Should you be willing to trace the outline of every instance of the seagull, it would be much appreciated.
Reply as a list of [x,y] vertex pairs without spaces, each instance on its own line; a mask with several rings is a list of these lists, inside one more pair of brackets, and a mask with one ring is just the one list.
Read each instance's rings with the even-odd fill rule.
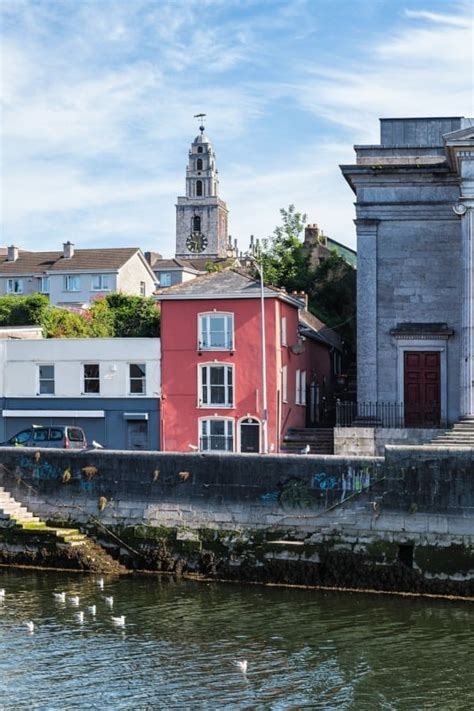
[[246,675],[248,666],[248,664],[247,660],[233,660],[232,663],[235,666],[242,672],[242,674]]
[[0,589],[0,599],[4,599],[5,597],[5,589],[1,588],[3,589]]
[[69,597],[69,601],[72,605],[77,606],[79,605],[79,596],[77,595],[75,596],[73,596]]
[[92,442],[92,447],[96,449],[102,449],[105,447],[96,441],[94,439]]
[[76,615],[76,617],[79,623],[82,624],[84,621],[84,613],[83,611],[79,611]]
[[53,592],[53,595],[56,600],[60,602],[66,602],[66,593],[64,592],[56,593],[58,592]]
[[104,580],[103,578],[99,578],[97,581],[97,585],[102,591],[104,588]]
[[124,627],[125,625],[125,616],[123,615],[119,617],[116,617],[112,616],[111,618],[112,622],[114,625]]
[[92,614],[91,615],[95,616],[96,614],[96,606],[95,604],[87,607],[88,611]]
[[310,452],[310,444],[307,444],[304,448],[300,450],[301,454],[309,454]]
[[35,628],[34,622],[30,621],[26,621],[25,624],[27,628],[30,633],[33,633]]
[[106,604],[110,606],[111,608],[113,605],[113,596],[105,596],[105,600]]
[[197,446],[192,444],[188,444],[188,447],[193,451],[198,451],[199,449],[199,447]]

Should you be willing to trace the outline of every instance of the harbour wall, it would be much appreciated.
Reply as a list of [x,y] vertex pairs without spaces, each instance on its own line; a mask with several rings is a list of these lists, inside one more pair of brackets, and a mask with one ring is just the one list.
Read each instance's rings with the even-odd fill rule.
[[117,555],[132,565],[170,571],[195,571],[214,577],[371,588],[474,595],[474,463],[472,449],[450,451],[408,446],[387,448],[385,458],[286,455],[188,454],[104,451],[26,450],[2,448],[0,455],[0,485],[44,520],[81,526]]

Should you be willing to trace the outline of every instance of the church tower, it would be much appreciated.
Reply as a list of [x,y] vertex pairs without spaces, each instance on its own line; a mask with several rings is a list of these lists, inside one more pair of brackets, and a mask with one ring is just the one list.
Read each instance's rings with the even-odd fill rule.
[[[228,234],[228,211],[225,202],[218,197],[219,180],[215,153],[211,143],[205,132],[205,127],[201,124],[199,128],[200,134],[192,141],[186,173],[186,196],[178,197],[176,208],[176,257],[188,259],[199,257],[224,258],[228,256],[229,245]],[[203,113],[197,117],[204,118]]]

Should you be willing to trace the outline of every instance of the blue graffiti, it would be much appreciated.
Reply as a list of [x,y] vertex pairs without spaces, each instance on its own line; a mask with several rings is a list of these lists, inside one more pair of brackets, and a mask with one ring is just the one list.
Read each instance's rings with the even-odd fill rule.
[[59,466],[50,464],[49,462],[37,462],[26,456],[21,456],[19,464],[20,467],[31,471],[33,479],[38,480],[56,480],[62,477],[62,470]]
[[278,502],[278,498],[279,496],[278,492],[269,492],[265,494],[264,494],[259,497],[262,502],[265,503],[271,503]]
[[322,472],[313,476],[313,486],[318,486],[322,490],[331,490],[336,489],[338,484],[336,476],[331,476],[325,473],[326,472]]

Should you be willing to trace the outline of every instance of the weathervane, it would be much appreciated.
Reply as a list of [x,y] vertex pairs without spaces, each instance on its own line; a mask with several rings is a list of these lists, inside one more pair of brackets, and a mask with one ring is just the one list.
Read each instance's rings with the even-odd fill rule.
[[203,126],[203,121],[206,116],[206,114],[204,113],[200,113],[193,116],[198,119],[200,124],[199,126],[199,130],[203,133],[205,129],[204,124]]

